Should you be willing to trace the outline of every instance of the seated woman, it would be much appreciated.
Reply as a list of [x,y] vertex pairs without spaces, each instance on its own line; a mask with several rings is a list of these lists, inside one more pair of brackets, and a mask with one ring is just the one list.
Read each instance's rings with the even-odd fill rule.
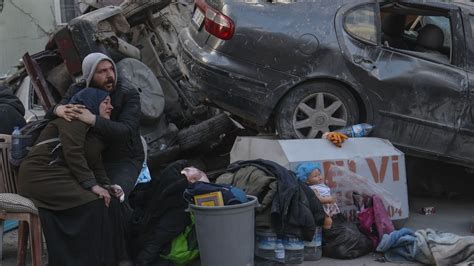
[[[89,126],[79,120],[67,121],[62,118],[55,118],[45,128],[20,167],[18,181],[18,189],[20,194],[31,199],[38,208],[41,222],[47,245],[49,258],[48,264],[52,266],[59,265],[118,265],[119,261],[128,260],[125,232],[125,221],[127,214],[126,208],[117,200],[124,194],[119,186],[110,184],[102,164],[101,155],[104,146],[99,136],[89,129]],[[110,97],[106,91],[92,88],[88,88],[79,92],[71,99],[70,103],[83,105],[93,113],[107,119],[110,118],[112,107]]]

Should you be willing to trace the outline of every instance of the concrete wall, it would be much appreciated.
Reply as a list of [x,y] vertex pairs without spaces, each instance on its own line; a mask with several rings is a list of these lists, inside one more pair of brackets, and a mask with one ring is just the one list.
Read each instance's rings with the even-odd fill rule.
[[17,64],[24,53],[28,51],[31,54],[41,51],[44,47],[48,40],[48,35],[54,31],[56,25],[55,6],[55,0],[3,0],[4,4],[3,9],[0,14],[0,77]]

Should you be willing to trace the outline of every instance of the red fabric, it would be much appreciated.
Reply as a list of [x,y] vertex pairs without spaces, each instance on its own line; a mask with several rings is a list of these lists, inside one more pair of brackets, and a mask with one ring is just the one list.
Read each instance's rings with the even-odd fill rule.
[[372,197],[372,202],[373,206],[368,208],[363,209],[358,215],[358,219],[360,223],[359,230],[371,239],[375,249],[378,245],[381,239],[384,234],[388,234],[395,230],[392,222],[386,210],[382,200],[377,194]]
[[373,195],[372,199],[373,203],[374,214],[375,224],[377,231],[379,239],[381,239],[384,234],[389,234],[395,230],[392,222],[388,214],[381,198],[377,195]]
[[373,245],[373,251],[377,247],[380,240],[379,239],[376,232],[375,231],[375,227],[373,227],[374,223],[375,223],[374,214],[374,210],[371,206],[370,208],[366,208],[363,210],[358,214],[359,226],[359,230],[371,240]]

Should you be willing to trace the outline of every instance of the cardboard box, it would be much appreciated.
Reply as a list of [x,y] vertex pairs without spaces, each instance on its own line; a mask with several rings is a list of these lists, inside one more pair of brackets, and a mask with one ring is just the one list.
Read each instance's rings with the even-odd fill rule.
[[327,175],[328,171],[333,164],[349,170],[361,176],[368,178],[388,191],[400,201],[400,207],[386,206],[388,213],[393,220],[408,218],[409,212],[406,175],[404,154],[393,146],[388,140],[376,138],[352,138],[343,143],[342,148],[338,148],[327,140],[319,139],[289,140],[278,140],[261,137],[238,137],[235,142],[230,155],[231,162],[242,160],[265,159],[273,161],[293,171],[300,163],[312,161],[321,162],[327,183],[332,189],[333,194],[337,195],[339,208],[349,219],[354,220],[356,216],[355,207],[352,201],[352,191],[342,191],[338,188],[331,175]]

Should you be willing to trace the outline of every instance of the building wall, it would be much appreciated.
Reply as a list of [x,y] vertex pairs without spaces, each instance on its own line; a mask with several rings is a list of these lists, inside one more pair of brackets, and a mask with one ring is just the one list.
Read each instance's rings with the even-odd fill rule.
[[56,24],[56,4],[55,0],[3,0],[3,9],[0,14],[0,76],[6,73],[17,65],[20,59],[25,52],[32,54],[43,50],[48,40],[48,35],[54,31]]

